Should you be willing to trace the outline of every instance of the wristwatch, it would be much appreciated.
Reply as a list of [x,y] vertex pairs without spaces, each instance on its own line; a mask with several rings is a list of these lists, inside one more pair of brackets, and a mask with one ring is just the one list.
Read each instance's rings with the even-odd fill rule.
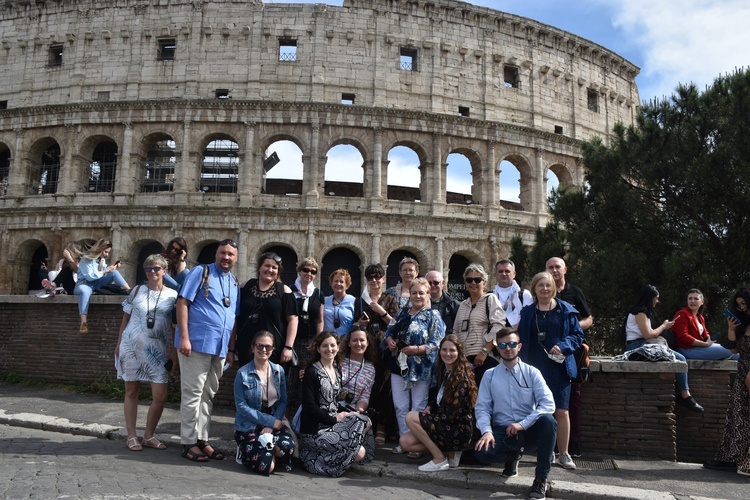
[[485,347],[484,346],[481,350],[485,355],[488,354],[489,350]]

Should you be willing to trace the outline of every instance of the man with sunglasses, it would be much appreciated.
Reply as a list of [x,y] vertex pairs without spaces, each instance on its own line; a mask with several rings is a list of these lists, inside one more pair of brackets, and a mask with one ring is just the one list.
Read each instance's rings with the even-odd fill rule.
[[515,330],[510,328],[502,328],[497,335],[498,347],[503,363],[487,371],[481,382],[475,407],[476,425],[482,434],[475,448],[476,459],[483,464],[503,462],[505,466],[502,475],[506,477],[518,476],[518,462],[525,451],[537,450],[537,463],[534,480],[528,498],[533,499],[545,499],[548,488],[547,480],[551,467],[551,460],[556,437],[557,424],[553,415],[555,408],[553,396],[539,370],[521,361],[519,355],[522,345]]
[[440,271],[435,270],[431,270],[424,276],[430,286],[430,292],[431,308],[438,310],[445,324],[445,335],[453,333],[453,327],[455,320],[456,314],[460,305],[460,302],[450,297],[443,291],[445,283],[443,275]]
[[207,442],[213,401],[219,386],[219,380],[222,376],[225,360],[230,366],[234,360],[234,345],[230,345],[230,340],[235,338],[235,318],[239,311],[239,285],[231,270],[237,259],[238,249],[235,241],[228,239],[219,242],[215,263],[195,267],[185,280],[175,307],[177,314],[177,327],[175,331],[175,347],[178,351],[181,376],[181,441],[184,450],[182,456],[194,462],[205,462],[211,459],[222,460],[224,456]]

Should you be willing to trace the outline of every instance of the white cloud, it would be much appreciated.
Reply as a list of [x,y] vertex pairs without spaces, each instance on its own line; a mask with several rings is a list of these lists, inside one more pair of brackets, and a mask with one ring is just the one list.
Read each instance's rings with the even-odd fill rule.
[[331,181],[352,182],[362,183],[364,175],[363,164],[363,158],[360,152],[354,146],[348,145],[339,145],[330,149],[327,154],[327,159],[325,171],[325,180]]
[[270,155],[271,153],[276,152],[281,161],[268,172],[267,178],[280,179],[296,179],[301,180],[303,176],[302,152],[296,144],[290,141],[279,141],[272,144],[265,152],[266,156]]
[[390,150],[388,156],[389,163],[388,164],[387,181],[389,185],[412,187],[419,187],[420,181],[419,159],[416,153],[407,147],[397,146]]

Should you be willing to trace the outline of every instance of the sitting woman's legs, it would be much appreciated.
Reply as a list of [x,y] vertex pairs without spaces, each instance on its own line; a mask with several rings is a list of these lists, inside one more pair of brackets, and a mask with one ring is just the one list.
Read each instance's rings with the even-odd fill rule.
[[415,411],[410,411],[406,417],[406,423],[410,431],[401,437],[400,442],[402,449],[409,451],[422,451],[426,449],[433,457],[432,461],[437,464],[446,460],[445,456],[442,452],[432,440],[422,426],[419,419],[419,412]]

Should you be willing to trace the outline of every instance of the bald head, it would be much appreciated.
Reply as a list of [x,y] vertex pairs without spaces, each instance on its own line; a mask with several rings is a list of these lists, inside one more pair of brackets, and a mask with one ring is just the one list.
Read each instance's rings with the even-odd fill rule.
[[558,257],[552,257],[547,261],[546,266],[546,271],[553,277],[557,289],[560,290],[565,287],[565,275],[567,271],[566,265],[563,259]]

